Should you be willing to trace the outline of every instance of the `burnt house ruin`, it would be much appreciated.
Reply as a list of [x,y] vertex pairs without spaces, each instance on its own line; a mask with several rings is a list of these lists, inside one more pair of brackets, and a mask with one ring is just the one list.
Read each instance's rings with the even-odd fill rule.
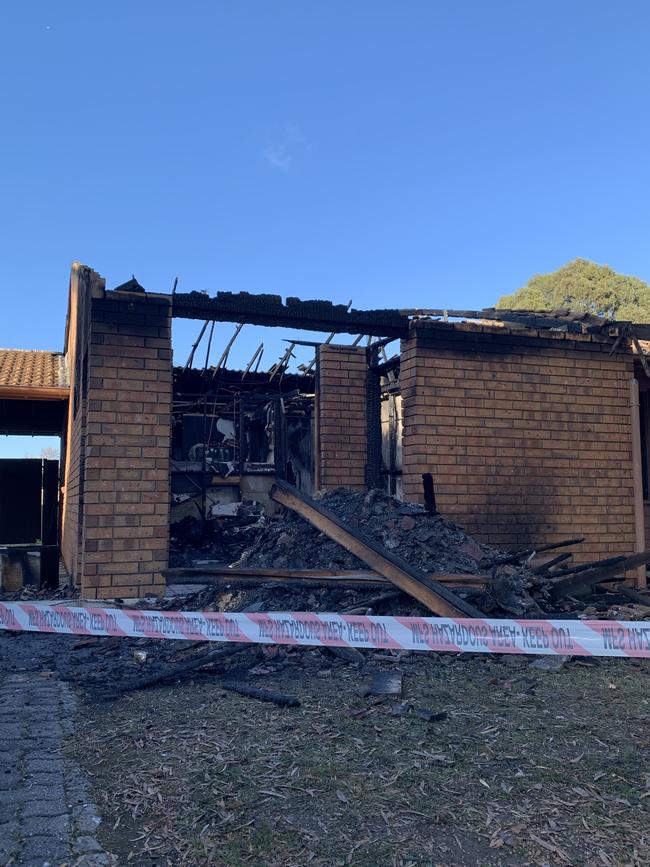
[[[423,502],[423,475],[431,475],[438,508],[479,540],[506,549],[548,544],[571,535],[585,538],[579,557],[589,560],[647,549],[645,513],[649,507],[648,450],[650,374],[642,346],[650,327],[610,322],[585,314],[508,311],[354,310],[344,305],[244,293],[152,293],[132,281],[109,291],[99,273],[75,263],[71,273],[64,353],[0,350],[0,433],[50,433],[62,437],[58,493],[41,522],[49,528],[28,543],[59,552],[84,598],[135,597],[162,591],[169,554],[170,527],[189,517],[202,520],[235,517],[243,500],[271,511],[269,492],[274,480],[283,480],[308,495],[342,486],[354,490],[377,488],[405,500]],[[269,371],[260,371],[254,355],[246,370],[229,369],[227,347],[216,367],[173,367],[171,337],[172,318],[287,327],[330,334],[330,341],[314,344],[315,360],[301,372],[289,372],[290,351]],[[0,526],[0,546],[14,543]],[[5,485],[1,497],[13,496]]]

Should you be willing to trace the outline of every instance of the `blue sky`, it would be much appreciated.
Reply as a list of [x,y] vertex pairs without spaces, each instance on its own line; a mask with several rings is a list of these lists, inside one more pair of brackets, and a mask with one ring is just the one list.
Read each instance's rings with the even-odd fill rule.
[[[148,290],[169,291],[177,275],[180,289],[261,291],[354,302],[355,306],[485,306],[524,283],[533,273],[555,269],[578,254],[650,280],[649,183],[650,4],[599,0],[370,2],[271,2],[86,2],[4,3],[0,17],[2,160],[0,164],[0,346],[62,349],[69,265],[76,258],[100,271],[111,288],[134,274]],[[244,364],[263,338],[266,367],[279,357],[286,332],[266,334],[250,327],[242,333],[231,361]],[[175,323],[175,349],[183,362],[200,323]],[[233,326],[217,325],[213,347],[217,356]]]

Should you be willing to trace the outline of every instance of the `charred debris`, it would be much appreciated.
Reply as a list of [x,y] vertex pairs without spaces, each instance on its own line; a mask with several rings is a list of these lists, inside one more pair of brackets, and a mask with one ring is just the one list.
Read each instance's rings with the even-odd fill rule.
[[[249,513],[241,525],[224,528],[214,550],[239,551],[234,563],[203,559],[199,564],[168,569],[169,591],[162,603],[162,609],[241,611],[287,610],[411,616],[451,613],[457,616],[532,617],[618,616],[624,607],[626,620],[650,615],[650,598],[619,583],[626,572],[650,561],[650,553],[571,566],[572,553],[579,551],[581,538],[569,539],[539,550],[500,552],[469,537],[463,529],[433,510],[395,499],[379,491],[336,490],[314,500],[282,481],[274,485],[269,496],[283,508],[271,515]],[[73,653],[57,654],[57,666],[64,677],[81,683],[98,699],[114,699],[130,691],[192,679],[219,684],[224,690],[284,707],[295,707],[300,701],[293,695],[264,688],[262,676],[302,667],[318,676],[330,676],[333,667],[351,665],[359,669],[360,691],[372,701],[383,701],[377,678],[402,681],[400,662],[408,651],[360,651],[350,648],[281,647],[238,644],[217,645],[206,642],[84,638],[72,645]],[[202,554],[209,554],[211,544],[203,539]]]
[[[573,555],[580,552],[581,537],[516,552],[502,552],[473,539],[464,529],[437,512],[414,503],[400,501],[376,489],[368,492],[339,489],[313,499],[282,482],[276,482],[269,496],[283,507],[271,515],[250,516],[246,527],[224,531],[239,556],[228,564],[209,557],[210,547],[206,544],[201,562],[167,570],[168,583],[178,588],[199,583],[215,596],[237,592],[261,602],[268,611],[272,605],[283,610],[342,610],[341,602],[355,601],[357,608],[363,608],[363,600],[373,601],[360,612],[422,616],[443,613],[434,609],[440,604],[455,608],[451,616],[525,617],[578,616],[589,606],[605,612],[610,605],[632,600],[625,586],[618,586],[626,573],[650,561],[650,551],[587,563],[572,564]],[[392,597],[377,603],[375,599],[381,589]],[[429,594],[426,601],[418,596],[420,583]],[[633,593],[637,602],[650,601],[644,594]],[[407,589],[398,573],[413,581]],[[247,540],[240,547],[232,541],[238,537]]]

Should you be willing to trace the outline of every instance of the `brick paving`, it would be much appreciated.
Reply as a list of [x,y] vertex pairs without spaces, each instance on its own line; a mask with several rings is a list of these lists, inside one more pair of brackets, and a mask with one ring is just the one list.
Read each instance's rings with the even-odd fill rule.
[[7,867],[102,867],[116,864],[116,860],[104,851],[95,836],[101,820],[89,796],[89,787],[78,767],[64,756],[63,746],[66,738],[73,736],[76,699],[71,690],[46,666],[59,647],[60,637],[41,635],[12,635],[0,632],[0,865]]

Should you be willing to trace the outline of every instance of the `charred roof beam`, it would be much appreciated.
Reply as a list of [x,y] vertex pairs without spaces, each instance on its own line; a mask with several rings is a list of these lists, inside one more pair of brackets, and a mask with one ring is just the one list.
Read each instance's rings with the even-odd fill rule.
[[362,310],[348,309],[346,305],[317,300],[305,301],[295,298],[288,298],[284,303],[281,296],[262,294],[219,292],[214,298],[199,292],[177,293],[172,297],[172,315],[177,318],[223,321],[275,327],[279,326],[311,331],[402,337],[408,337],[408,317],[396,310]]
[[584,312],[573,312],[567,309],[552,311],[535,311],[486,308],[478,310],[426,309],[413,308],[399,310],[403,316],[418,318],[437,318],[447,322],[451,319],[456,319],[503,322],[510,325],[518,325],[532,329],[562,329],[570,333],[609,334],[611,328],[615,329],[630,323],[610,320]]

